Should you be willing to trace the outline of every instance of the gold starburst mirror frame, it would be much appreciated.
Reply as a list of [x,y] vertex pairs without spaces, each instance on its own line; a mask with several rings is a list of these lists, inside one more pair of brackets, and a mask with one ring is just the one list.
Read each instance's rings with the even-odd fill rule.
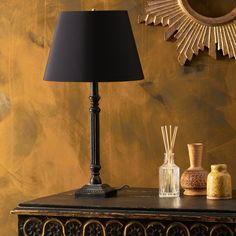
[[227,55],[231,58],[236,58],[236,7],[228,13],[222,16],[214,17],[209,17],[200,14],[192,8],[187,0],[152,0],[146,2],[145,13],[139,17],[138,21],[141,23],[156,25],[160,24],[163,26],[169,26],[167,31],[165,33],[164,39],[168,40],[173,37],[177,40],[177,46],[178,60],[182,66],[187,60],[191,61],[194,54],[198,56],[199,50],[203,51],[205,47],[209,49],[209,55],[216,59],[217,54],[217,50],[222,50],[224,56]]

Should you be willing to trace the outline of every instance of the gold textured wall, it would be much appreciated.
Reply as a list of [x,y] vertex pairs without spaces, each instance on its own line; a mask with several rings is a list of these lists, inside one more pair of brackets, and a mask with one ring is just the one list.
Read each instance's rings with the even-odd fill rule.
[[44,82],[42,79],[54,28],[60,10],[102,9],[128,9],[130,16],[146,79],[142,82],[101,84],[100,88],[101,100],[101,142],[102,176],[103,180],[115,186],[119,186],[125,183],[134,186],[158,187],[158,167],[163,161],[163,146],[159,127],[164,124],[175,124],[180,127],[176,145],[176,162],[183,170],[188,167],[188,157],[186,144],[192,142],[204,142],[206,146],[204,157],[204,165],[209,171],[210,163],[227,163],[233,178],[233,186],[236,187],[235,161],[236,157],[236,61],[221,57],[216,61],[202,53],[193,59],[192,63],[184,67],[179,66],[176,57],[176,43],[163,41],[163,36],[165,29],[161,27],[148,27],[137,24],[137,17],[143,4],[143,0],[5,0],[1,0],[0,7],[0,170],[0,235],[17,236],[17,221],[15,216],[8,215],[10,211],[20,202],[41,196],[79,187],[86,182],[89,176],[89,117],[88,106],[89,84],[62,84]]

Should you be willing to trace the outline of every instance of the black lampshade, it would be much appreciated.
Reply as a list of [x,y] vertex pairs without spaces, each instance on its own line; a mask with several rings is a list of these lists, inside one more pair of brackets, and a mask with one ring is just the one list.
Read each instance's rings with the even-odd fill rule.
[[138,54],[129,19],[127,11],[76,11],[72,12],[62,12],[59,18],[49,56],[44,78],[44,80],[51,81],[78,82],[107,82],[140,80],[144,78]]

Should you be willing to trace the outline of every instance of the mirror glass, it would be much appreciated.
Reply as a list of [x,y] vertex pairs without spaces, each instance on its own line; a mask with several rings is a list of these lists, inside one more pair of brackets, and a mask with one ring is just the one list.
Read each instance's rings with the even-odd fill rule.
[[219,17],[225,15],[233,10],[236,6],[236,0],[187,0],[192,9],[193,9],[198,13],[204,16],[209,17],[214,17],[212,18]]

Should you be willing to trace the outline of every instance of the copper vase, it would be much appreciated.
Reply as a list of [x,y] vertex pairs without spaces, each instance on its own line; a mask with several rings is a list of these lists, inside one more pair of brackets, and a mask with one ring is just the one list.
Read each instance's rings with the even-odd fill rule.
[[203,144],[201,143],[194,143],[192,144],[188,144],[188,150],[189,154],[190,166],[187,170],[184,171],[181,177],[181,186],[184,190],[184,195],[196,196],[201,195],[206,195],[207,179],[207,177],[208,173],[202,167],[202,162]]

